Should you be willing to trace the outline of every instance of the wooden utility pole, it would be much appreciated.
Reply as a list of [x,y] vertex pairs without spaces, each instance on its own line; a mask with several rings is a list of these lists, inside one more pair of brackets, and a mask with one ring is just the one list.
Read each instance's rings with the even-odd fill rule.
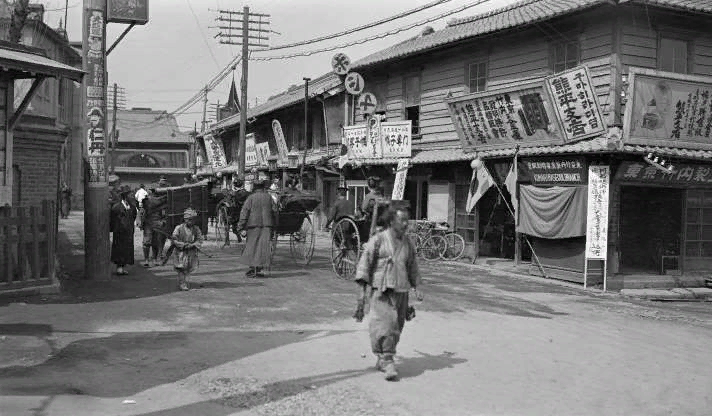
[[305,82],[305,92],[304,115],[304,146],[305,146],[302,163],[300,170],[300,174],[299,179],[303,187],[304,170],[306,163],[306,159],[308,148],[309,148],[308,143],[309,136],[308,135],[308,116],[309,94],[309,82],[311,79],[307,77],[302,78]]
[[[250,13],[249,7],[244,7],[242,12],[223,10],[219,10],[220,16],[217,21],[228,22],[229,26],[217,26],[221,30],[216,37],[221,37],[220,44],[240,45],[242,49],[242,58],[241,99],[242,107],[240,113],[240,126],[237,146],[232,145],[232,159],[238,163],[238,177],[244,180],[245,169],[246,132],[248,101],[247,94],[248,82],[249,46],[264,48],[269,46],[261,42],[270,40],[265,34],[271,31],[262,27],[269,25],[269,21],[265,20],[271,16],[269,14]],[[231,38],[240,38],[240,42],[233,42]],[[233,18],[233,15],[241,16],[241,19]],[[251,43],[251,39],[256,39],[255,43]],[[249,25],[257,23],[257,27]],[[241,26],[233,26],[233,23],[238,24]],[[233,29],[240,32],[232,33]]]
[[206,86],[204,90],[203,110],[203,114],[201,126],[201,132],[204,132],[206,128],[206,121],[207,113],[206,115],[207,110],[208,96],[208,86]]
[[[87,171],[84,200],[85,247],[85,278],[97,280],[110,280],[110,256],[109,223],[110,209],[108,199],[108,181],[106,165],[106,152],[108,147],[106,131],[106,101],[107,95],[106,74],[106,0],[83,0],[83,45],[82,50],[84,71],[88,74],[83,78],[84,107],[85,123],[82,134],[86,141],[86,152]],[[89,45],[101,45],[100,51],[93,50]]]
[[117,85],[115,82],[113,85],[113,105],[112,124],[111,139],[111,143],[109,151],[110,161],[110,173],[114,175],[115,169],[115,148],[118,142],[116,125],[117,121]]

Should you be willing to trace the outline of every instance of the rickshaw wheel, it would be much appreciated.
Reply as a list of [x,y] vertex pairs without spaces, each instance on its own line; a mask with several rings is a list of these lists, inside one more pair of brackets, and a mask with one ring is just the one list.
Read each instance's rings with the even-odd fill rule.
[[333,227],[331,235],[331,260],[333,269],[337,276],[343,279],[352,280],[355,278],[357,264],[361,253],[361,240],[357,225],[351,218],[345,217],[336,223]]
[[290,252],[295,262],[300,265],[305,266],[311,262],[314,253],[315,241],[315,230],[312,223],[311,218],[307,215],[304,219],[298,232],[292,233],[290,235]]

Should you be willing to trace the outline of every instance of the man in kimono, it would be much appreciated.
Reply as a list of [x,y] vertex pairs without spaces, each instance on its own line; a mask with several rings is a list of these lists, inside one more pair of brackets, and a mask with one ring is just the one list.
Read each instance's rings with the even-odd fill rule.
[[361,210],[362,214],[368,219],[370,219],[375,207],[376,203],[384,197],[380,177],[373,176],[368,178],[367,183],[368,189],[369,187],[369,192],[366,194],[362,203]]
[[372,351],[377,357],[377,370],[385,372],[386,381],[396,380],[398,376],[394,361],[397,346],[409,311],[408,300],[410,289],[414,290],[418,300],[422,300],[423,296],[418,290],[421,280],[415,248],[406,234],[410,213],[406,206],[395,207],[391,204],[385,216],[387,228],[371,237],[364,247],[364,252],[359,261],[355,279],[360,286],[359,305],[355,318],[359,321],[363,318],[363,304],[369,296],[370,315],[369,330]]
[[125,270],[125,266],[134,264],[134,224],[137,214],[137,210],[130,196],[132,192],[129,186],[125,185],[118,190],[120,200],[111,207],[110,229],[113,234],[111,252],[111,261],[116,264],[117,268],[116,275],[126,275],[129,273]]
[[172,236],[172,243],[176,251],[174,267],[178,274],[178,283],[179,289],[185,291],[189,290],[188,281],[192,272],[196,270],[199,263],[198,252],[203,240],[203,236],[201,230],[195,223],[197,212],[191,208],[187,208],[184,213],[184,222],[175,227]]
[[246,276],[250,278],[259,277],[264,277],[263,268],[268,267],[271,261],[271,237],[276,215],[277,206],[266,190],[267,180],[259,179],[254,182],[254,191],[246,200],[241,210],[237,230],[246,232],[246,245],[242,257],[249,266]]

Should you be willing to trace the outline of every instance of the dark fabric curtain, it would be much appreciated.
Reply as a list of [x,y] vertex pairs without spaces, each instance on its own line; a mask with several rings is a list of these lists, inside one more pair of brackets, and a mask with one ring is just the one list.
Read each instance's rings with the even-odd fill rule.
[[584,236],[586,232],[587,186],[557,187],[544,188],[531,185],[521,185],[520,190],[520,203],[518,232],[542,238],[557,239]]
[[327,135],[330,144],[340,144],[342,135],[341,128],[344,123],[344,100],[343,95],[335,95],[337,96],[326,98],[324,101],[326,112],[326,122],[328,129]]

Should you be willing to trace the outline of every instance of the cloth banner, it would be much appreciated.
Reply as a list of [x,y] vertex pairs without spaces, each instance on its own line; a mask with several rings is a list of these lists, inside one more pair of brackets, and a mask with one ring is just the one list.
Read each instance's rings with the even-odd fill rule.
[[531,185],[520,185],[519,217],[518,232],[537,237],[552,239],[557,239],[584,236],[586,231],[587,186],[557,187],[544,188]]
[[469,214],[475,206],[477,202],[485,193],[490,187],[494,185],[494,180],[487,169],[483,164],[481,167],[473,171],[473,173],[466,203],[466,210]]

